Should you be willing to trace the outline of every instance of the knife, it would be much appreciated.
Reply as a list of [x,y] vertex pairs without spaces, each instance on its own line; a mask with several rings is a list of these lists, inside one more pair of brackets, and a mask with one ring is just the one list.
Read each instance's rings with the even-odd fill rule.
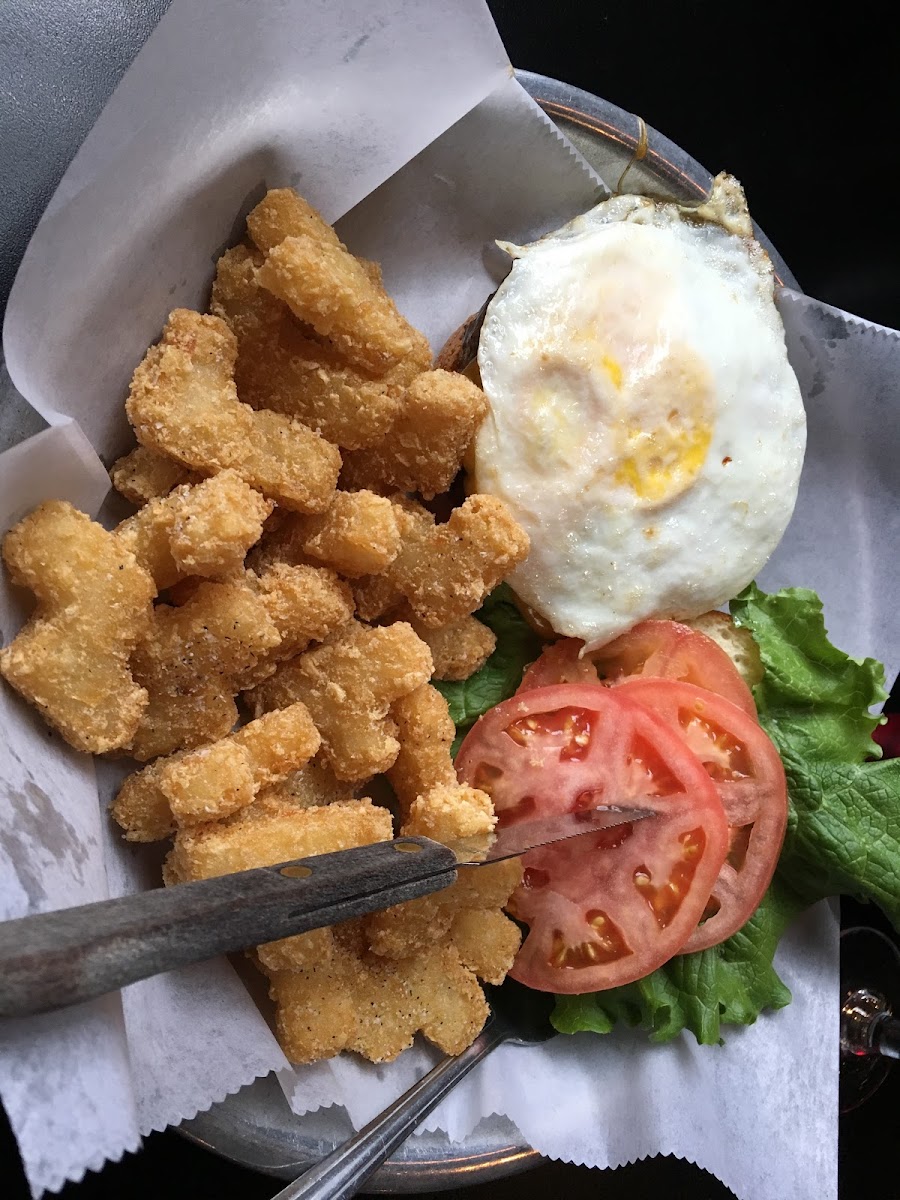
[[497,831],[487,852],[477,857],[423,837],[406,837],[48,913],[19,918],[0,924],[0,1017],[21,1017],[74,1005],[158,973],[356,917],[444,889],[456,880],[458,867],[475,867],[521,855],[533,848],[653,816],[652,810],[605,806],[583,812],[516,824]]

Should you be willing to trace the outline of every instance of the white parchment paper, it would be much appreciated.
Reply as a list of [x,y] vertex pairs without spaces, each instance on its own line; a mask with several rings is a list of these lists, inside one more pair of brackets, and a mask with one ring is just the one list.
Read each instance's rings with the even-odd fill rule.
[[[429,334],[434,346],[481,304],[502,270],[492,239],[527,240],[596,202],[600,183],[511,78],[505,56],[481,0],[422,6],[411,0],[218,0],[175,0],[76,158],[35,235],[10,299],[3,339],[15,386],[53,423],[75,419],[0,457],[0,526],[4,530],[40,499],[58,495],[95,512],[106,484],[93,450],[108,459],[126,444],[122,402],[131,371],[176,304],[203,306],[214,260],[266,187],[292,183],[319,205],[355,251],[382,261],[387,284],[408,316]],[[564,1160],[606,1167],[658,1152],[684,1156],[714,1172],[744,1200],[825,1200],[836,1195],[837,1073],[837,922],[823,905],[797,922],[779,952],[778,967],[794,993],[794,1005],[749,1029],[729,1032],[725,1047],[650,1046],[638,1035],[562,1038],[539,1050],[503,1049],[440,1106],[428,1123],[461,1141],[485,1114],[507,1114],[539,1151]],[[417,1047],[386,1068],[346,1058],[292,1072],[231,968],[221,961],[151,980],[76,1012],[0,1026],[0,1085],[35,1194],[135,1146],[140,1134],[192,1115],[268,1070],[276,1070],[297,1113],[340,1102],[359,1125],[433,1062],[433,1052]],[[799,297],[783,301],[791,353],[810,409],[810,451],[795,522],[761,582],[804,584],[821,591],[835,642],[897,663],[891,564],[877,553],[878,529],[890,545],[899,475],[889,450],[898,443],[886,402],[896,371],[891,337],[832,313],[828,325]],[[156,882],[156,862],[119,841],[101,814],[113,780],[49,735],[41,722],[4,689],[0,730],[0,904],[6,917],[124,893]],[[21,597],[7,595],[0,619],[6,639],[22,620]]]

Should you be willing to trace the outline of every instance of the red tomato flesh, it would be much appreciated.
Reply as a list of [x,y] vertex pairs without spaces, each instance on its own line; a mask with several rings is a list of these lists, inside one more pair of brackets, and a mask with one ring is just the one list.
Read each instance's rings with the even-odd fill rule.
[[782,846],[788,813],[786,777],[781,759],[771,740],[754,719],[724,698],[702,688],[669,680],[637,679],[625,681],[614,690],[643,705],[679,735],[704,768],[716,787],[730,826],[729,851],[712,891],[704,919],[682,948],[685,953],[701,950],[719,943],[742,927],[757,908],[773,876]]
[[511,973],[518,981],[538,990],[577,994],[614,987],[644,977],[678,952],[697,927],[728,852],[730,832],[715,784],[679,734],[622,689],[586,684],[537,688],[507,700],[481,717],[465,739],[455,762],[460,779],[491,794],[501,826],[555,813],[585,811],[604,804],[652,808],[659,815],[532,851],[524,857],[525,878],[510,902],[510,911],[530,928]]
[[671,620],[647,620],[602,648],[580,658],[584,643],[577,639],[563,639],[549,646],[525,673],[519,691],[565,682],[594,682],[617,683],[628,678],[639,677],[666,678],[699,686],[721,695],[754,718],[757,714],[751,691],[728,656],[711,638],[687,626]]

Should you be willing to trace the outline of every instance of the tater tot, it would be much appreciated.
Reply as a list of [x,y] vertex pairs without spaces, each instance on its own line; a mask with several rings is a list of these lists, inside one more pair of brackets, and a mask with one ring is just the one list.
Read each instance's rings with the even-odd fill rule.
[[138,445],[134,450],[116,461],[109,472],[113,485],[122,496],[136,506],[140,506],[155,498],[167,495],[176,485],[199,482],[201,477],[192,472],[177,461]]
[[33,591],[38,605],[25,626],[0,654],[0,672],[41,714],[76,749],[98,754],[127,746],[148,704],[147,690],[133,678],[128,657],[150,628],[155,587],[150,575],[112,534],[65,501],[46,501],[9,531],[3,542],[3,557],[12,581]]
[[240,676],[240,690],[251,688],[272,674],[279,663],[295,656],[305,650],[312,641],[321,641],[350,622],[354,611],[353,597],[348,585],[329,568],[276,562],[259,574],[249,571],[246,575],[247,582],[256,592],[279,635],[280,641],[265,653],[260,655],[256,664]]
[[394,507],[388,499],[367,491],[354,492],[337,492],[329,509],[319,516],[300,517],[296,520],[303,524],[306,537],[303,543],[303,553],[332,567],[346,578],[353,579],[381,572],[395,559],[400,549],[401,540]]
[[521,941],[521,933],[517,925],[499,909],[468,908],[460,910],[454,917],[450,929],[450,937],[464,965],[480,979],[487,983],[500,985],[511,968]]
[[438,785],[455,785],[456,774],[450,752],[455,735],[455,726],[450,716],[446,700],[435,688],[425,684],[393,703],[390,713],[396,723],[398,740],[400,748],[396,759],[387,774],[405,816],[416,799]]
[[391,703],[428,681],[432,665],[429,651],[408,625],[399,622],[386,628],[368,629],[354,622],[328,642],[279,667],[275,674],[248,694],[256,715],[300,700],[308,706],[322,738],[322,755],[340,781],[362,780],[384,771],[395,761],[399,748],[389,711]]
[[244,678],[267,653],[279,645],[281,637],[261,598],[242,581],[230,582],[201,582],[181,606],[156,605],[148,634],[135,649],[131,659],[134,676],[146,690],[149,699],[129,745],[130,753],[140,761],[205,744],[227,735],[239,717],[234,700]]
[[248,233],[261,252],[266,253],[290,236],[306,235],[330,245],[342,246],[333,229],[324,219],[319,212],[294,190],[289,188],[270,189],[264,198],[247,216]]
[[383,441],[364,451],[349,452],[345,455],[341,487],[417,491],[428,499],[447,490],[460,469],[465,454],[487,412],[487,401],[482,391],[464,376],[436,369],[418,375],[406,390],[400,415]]
[[390,567],[390,579],[405,596],[418,619],[431,628],[439,628],[471,614],[506,575],[528,555],[529,537],[515,520],[504,501],[489,495],[472,495],[453,513],[445,524],[425,528],[419,519],[401,511],[398,515],[402,540],[401,551]]
[[188,576],[220,578],[240,572],[246,552],[261,536],[264,521],[274,505],[247,484],[236,471],[227,470],[194,485],[180,485],[164,496],[150,500],[133,516],[120,523],[114,532],[120,541],[152,575],[159,591]]
[[239,402],[233,378],[237,348],[234,336],[222,320],[181,309],[170,314],[160,343],[150,349],[134,375],[125,409],[141,443],[206,474],[232,467],[254,488],[286,507],[308,512],[322,511],[330,504],[341,462],[338,450],[307,427],[276,412],[256,411]]
[[318,334],[327,338],[349,362],[380,376],[411,354],[415,346],[410,328],[381,290],[373,284],[363,268],[340,244],[302,234],[288,237],[268,251],[264,263],[258,268],[257,279],[261,285],[285,302],[298,319],[312,326]]
[[226,817],[252,804],[259,791],[285,779],[294,771],[306,764],[319,749],[320,740],[309,714],[301,703],[249,723],[237,732],[207,746],[162,758],[126,779],[111,807],[112,816],[126,832],[127,841],[152,841],[168,835],[176,827],[203,823]]
[[409,621],[418,635],[430,647],[434,665],[433,678],[437,680],[466,680],[488,660],[496,645],[496,637],[490,629],[473,616],[467,616],[436,629],[430,628],[412,615]]
[[377,379],[342,360],[334,348],[312,338],[310,328],[299,323],[285,304],[257,284],[256,269],[263,258],[242,245],[227,251],[219,261],[209,311],[226,321],[238,340],[235,380],[239,399],[256,409],[265,408],[296,418],[334,444],[354,450],[372,445],[385,435],[400,414],[402,389],[411,377],[404,363]]
[[389,812],[372,804],[367,798],[320,808],[299,809],[287,805],[281,812],[273,808],[265,814],[244,815],[249,811],[244,809],[226,822],[213,822],[179,831],[169,857],[175,877],[183,881],[208,878],[387,840],[392,837],[392,824]]
[[389,1062],[410,1045],[419,1031],[446,1054],[457,1054],[469,1045],[487,1020],[488,1006],[472,972],[464,967],[454,947],[433,947],[421,954],[399,962],[355,955],[352,949],[340,947],[329,959],[304,970],[271,972],[270,994],[277,1004],[276,1032],[284,1052],[292,1062],[301,1063],[334,1056],[343,1050],[353,1050],[374,1062]]

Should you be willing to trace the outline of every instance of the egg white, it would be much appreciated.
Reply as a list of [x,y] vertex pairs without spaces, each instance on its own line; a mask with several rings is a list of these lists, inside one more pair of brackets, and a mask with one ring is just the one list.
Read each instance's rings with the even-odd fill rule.
[[490,409],[474,446],[474,486],[505,499],[531,538],[531,553],[508,580],[517,594],[559,634],[577,637],[596,648],[648,617],[692,618],[725,602],[752,580],[779,542],[793,510],[805,448],[805,416],[798,384],[786,356],[782,325],[774,303],[772,264],[752,235],[743,195],[734,179],[720,176],[708,204],[697,210],[634,196],[616,196],[530,247],[506,247],[514,258],[513,268],[488,307],[479,342],[478,365]]

